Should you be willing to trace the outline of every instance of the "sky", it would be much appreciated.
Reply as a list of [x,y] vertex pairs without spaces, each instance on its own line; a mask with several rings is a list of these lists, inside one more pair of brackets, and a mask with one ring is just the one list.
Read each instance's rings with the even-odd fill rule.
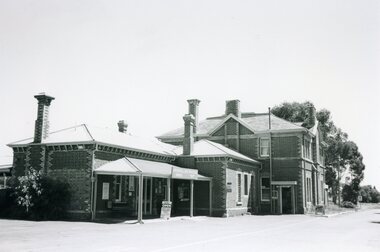
[[200,98],[200,118],[224,114],[226,99],[240,99],[242,112],[262,112],[285,101],[312,101],[318,110],[324,108],[331,111],[334,122],[358,145],[366,166],[364,184],[376,185],[380,190],[380,112],[380,2],[376,0],[300,0],[276,1],[172,0],[105,1],[83,0],[28,0],[12,1],[0,0],[0,144],[0,157],[12,156],[12,150],[5,144],[32,136],[37,112],[37,104],[33,96],[38,93],[45,92],[55,97],[50,109],[50,126],[52,131],[83,123],[117,129],[117,121],[124,119],[129,123],[128,131],[134,135],[155,136],[183,125],[182,117],[187,111],[187,99]]

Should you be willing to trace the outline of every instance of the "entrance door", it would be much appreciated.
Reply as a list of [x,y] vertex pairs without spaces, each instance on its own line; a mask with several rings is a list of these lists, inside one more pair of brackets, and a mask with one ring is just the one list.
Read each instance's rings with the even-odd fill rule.
[[281,192],[282,214],[292,214],[292,192],[291,187],[282,187]]
[[143,180],[144,178],[143,186],[144,184],[143,193],[143,214],[147,215],[151,215],[152,213],[152,177],[144,177]]

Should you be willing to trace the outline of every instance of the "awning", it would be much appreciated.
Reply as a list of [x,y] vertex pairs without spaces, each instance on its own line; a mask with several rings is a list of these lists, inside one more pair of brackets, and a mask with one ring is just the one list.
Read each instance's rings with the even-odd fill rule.
[[131,158],[124,157],[115,161],[112,161],[101,166],[95,169],[95,173],[101,175],[126,175],[137,176],[141,175],[151,177],[170,178],[174,179],[195,180],[212,180],[209,178],[198,174],[198,170],[180,167],[171,164],[146,160]]

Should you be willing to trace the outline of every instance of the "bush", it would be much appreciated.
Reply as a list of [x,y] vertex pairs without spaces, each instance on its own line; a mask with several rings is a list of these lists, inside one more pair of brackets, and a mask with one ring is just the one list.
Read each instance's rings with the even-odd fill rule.
[[40,182],[41,182],[42,194],[35,200],[34,205],[31,209],[32,219],[43,220],[53,220],[62,219],[66,217],[67,208],[70,202],[70,192],[68,183],[65,183],[59,180],[54,179],[47,177],[43,177]]
[[3,202],[3,207],[0,208],[0,217],[21,219],[44,220],[56,220],[65,218],[67,209],[70,202],[70,189],[68,183],[45,176],[40,172],[33,169],[30,169],[25,176],[10,179],[10,187],[6,190]]
[[372,187],[371,185],[365,185],[360,188],[360,194],[362,197],[362,202],[367,203],[379,203],[380,201],[380,195],[379,191],[377,191],[376,187]]
[[342,190],[342,197],[343,201],[347,201],[351,202],[355,204],[357,203],[357,199],[359,194],[356,190],[355,191],[352,185],[345,185]]

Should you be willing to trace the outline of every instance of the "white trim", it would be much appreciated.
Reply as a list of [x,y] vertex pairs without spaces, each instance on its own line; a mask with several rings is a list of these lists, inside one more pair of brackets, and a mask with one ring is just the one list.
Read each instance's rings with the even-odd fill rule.
[[273,181],[272,180],[271,185],[282,185],[286,186],[291,185],[297,185],[297,181]]

